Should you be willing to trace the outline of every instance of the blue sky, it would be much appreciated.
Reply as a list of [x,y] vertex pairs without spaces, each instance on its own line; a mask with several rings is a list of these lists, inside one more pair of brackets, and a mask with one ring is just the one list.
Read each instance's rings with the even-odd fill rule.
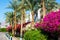
[[[8,7],[9,1],[10,0],[1,0],[0,3],[0,22],[4,22],[5,21],[5,17],[4,13],[12,10],[10,9],[6,9],[7,5]],[[56,0],[57,3],[60,3],[60,0]]]
[[56,2],[60,4],[60,0],[56,0]]
[[12,10],[10,9],[5,8],[9,5],[9,0],[1,0],[0,3],[0,22],[4,22],[5,20],[5,14],[4,13]]

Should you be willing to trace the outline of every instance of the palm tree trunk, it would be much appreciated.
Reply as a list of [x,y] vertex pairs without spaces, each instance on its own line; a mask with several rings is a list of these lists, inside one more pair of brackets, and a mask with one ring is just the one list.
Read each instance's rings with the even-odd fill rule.
[[14,37],[14,32],[13,23],[10,19],[12,30],[12,34]]
[[22,38],[22,33],[23,21],[23,11],[21,9],[21,25],[20,34],[20,38]]
[[32,19],[31,26],[34,27],[34,11],[31,11]]
[[23,16],[21,16],[21,31],[20,29],[21,33],[21,37],[22,37],[22,33],[23,21]]
[[14,36],[14,29],[12,25],[12,36]]
[[12,24],[13,26],[12,22],[13,21],[11,21],[12,33],[13,35],[13,27]]
[[23,9],[23,23],[25,23],[25,9]]
[[45,3],[45,2],[46,1],[42,0],[42,4],[43,14],[43,19],[46,14]]
[[12,30],[13,31],[13,35],[14,37],[15,33],[14,29],[16,29],[16,9],[14,12],[14,26]]
[[22,28],[23,30],[22,26],[23,28],[23,23],[25,23],[25,12],[23,8],[21,11],[21,24],[20,35],[21,39],[23,35],[22,31],[23,32]]
[[14,17],[15,27],[16,30],[16,10],[14,13]]
[[10,23],[12,27],[12,21],[11,20],[13,19],[10,19]]

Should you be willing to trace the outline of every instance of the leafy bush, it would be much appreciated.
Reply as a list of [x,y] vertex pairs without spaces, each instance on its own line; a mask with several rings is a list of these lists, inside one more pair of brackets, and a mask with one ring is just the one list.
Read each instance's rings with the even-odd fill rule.
[[6,28],[0,28],[0,32],[7,32]]
[[24,39],[27,40],[47,40],[47,36],[42,34],[41,31],[35,30],[28,30],[24,35]]
[[43,22],[39,23],[38,23],[35,25],[37,29],[38,27],[39,29],[39,27],[45,31],[52,33],[56,32],[60,32],[60,10],[56,12],[51,12],[46,15],[43,19]]

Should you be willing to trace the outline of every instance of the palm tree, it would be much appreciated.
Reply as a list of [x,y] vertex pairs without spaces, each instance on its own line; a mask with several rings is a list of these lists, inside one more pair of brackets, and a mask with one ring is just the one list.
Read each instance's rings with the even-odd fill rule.
[[21,26],[20,35],[22,38],[22,31],[23,23],[25,23],[25,11],[29,8],[28,5],[27,5],[25,0],[21,0],[20,3],[20,7],[16,10],[20,10],[21,16]]
[[[12,29],[14,29],[14,16],[13,12],[7,12],[5,13],[6,17],[6,22],[10,24],[12,27]],[[16,19],[17,17],[16,22],[17,24],[19,19],[20,21],[20,14],[17,14]],[[12,30],[12,34],[14,31],[14,30]]]
[[51,12],[53,8],[58,8],[55,6],[59,4],[55,1],[57,0],[46,0],[45,4],[46,3],[45,5],[46,9],[47,12]]
[[[17,0],[15,1],[15,0],[13,0],[12,2],[10,1],[10,4],[8,8],[13,9],[14,10],[14,23],[15,23],[15,27],[16,27],[16,19],[19,19],[17,17],[19,17],[20,18],[20,16],[17,16],[17,14],[15,14],[20,11],[22,18],[24,17],[25,18],[25,11],[24,10],[25,9],[25,5],[24,3],[23,0],[22,0],[22,4],[20,0]],[[21,35],[22,35],[22,31],[21,31]],[[22,27],[21,27],[21,30],[22,30]],[[25,22],[25,19],[24,22]],[[26,7],[27,8],[27,7]],[[16,16],[17,16],[17,17]],[[22,19],[23,20],[23,19]],[[22,21],[21,21],[22,22]]]
[[36,1],[34,0],[26,0],[27,4],[28,4],[29,8],[31,10],[32,20],[31,25],[33,28],[34,24],[34,10],[36,6]]
[[[10,24],[12,26],[14,26],[13,19],[14,19],[13,16],[14,18],[13,12],[7,12],[5,13],[6,17],[6,22]],[[14,33],[14,30],[11,31]],[[12,28],[13,30],[13,27]]]
[[[19,1],[17,0],[13,0],[8,2],[11,4],[6,8],[8,8],[13,9],[14,13],[13,11],[14,17],[14,23],[16,29],[16,14],[18,10],[16,9],[19,7],[19,3],[18,5]],[[13,35],[15,34],[13,33],[12,33]],[[12,28],[12,30],[13,30],[13,29]]]
[[19,8],[16,10],[20,10],[21,16],[21,25],[20,36],[21,38],[20,39],[22,40],[22,31],[23,23],[25,23],[25,11],[26,5],[23,3],[26,1],[22,0],[21,1]]
[[55,5],[58,5],[58,3],[56,3],[56,0],[37,0],[37,3],[40,3],[37,5],[41,6],[37,8],[37,9],[41,8],[43,13],[40,15],[43,15],[43,17],[47,14],[45,13],[51,12],[49,11],[53,11],[51,10],[58,7]]
[[23,15],[23,23],[25,23],[25,18],[26,12],[25,14],[26,10],[27,8],[28,10],[28,7],[25,0],[20,0],[20,5],[17,10],[20,10],[21,15]]
[[13,15],[14,17],[13,12],[7,12],[5,13],[6,17],[6,22],[10,24],[11,24],[12,27],[13,23],[12,25],[13,22],[13,18],[14,20]]
[[16,15],[16,20],[17,24],[21,22],[21,13],[19,11]]
[[43,19],[46,14],[45,2],[45,0],[41,0],[42,4],[41,3],[43,12]]
[[54,7],[56,8],[56,5],[58,5],[58,3],[56,3],[56,0],[42,0],[42,2],[41,0],[42,4],[43,16],[44,19],[44,15],[45,16],[47,12],[51,12]]

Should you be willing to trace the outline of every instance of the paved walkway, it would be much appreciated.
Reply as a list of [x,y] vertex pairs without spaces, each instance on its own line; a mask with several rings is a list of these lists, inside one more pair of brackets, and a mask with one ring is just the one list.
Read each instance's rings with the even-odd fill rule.
[[[0,40],[7,40],[7,38],[5,34],[7,33],[1,32],[0,33]],[[19,38],[13,37],[12,36],[12,40],[19,40]]]
[[12,40],[19,40],[19,38],[13,37],[12,36]]
[[7,40],[7,39],[4,32],[0,32],[0,40]]

